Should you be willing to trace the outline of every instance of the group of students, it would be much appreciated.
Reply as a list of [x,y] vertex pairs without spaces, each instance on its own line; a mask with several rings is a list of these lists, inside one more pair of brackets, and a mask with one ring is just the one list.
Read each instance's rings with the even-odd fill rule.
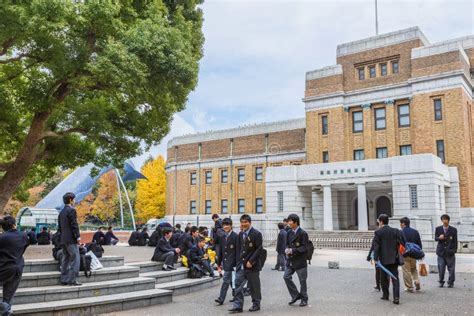
[[[400,284],[398,271],[398,267],[402,266],[403,277],[405,286],[405,291],[409,293],[413,293],[421,290],[421,286],[417,266],[417,260],[422,259],[424,255],[422,248],[422,244],[419,232],[410,226],[410,220],[407,216],[400,219],[400,230],[389,226],[389,217],[385,214],[381,214],[378,218],[379,229],[375,231],[374,237],[371,248],[366,260],[375,263],[375,276],[376,284],[374,288],[379,291],[382,290],[382,300],[389,300],[389,284],[391,279],[393,290],[393,304],[399,304],[400,300]],[[445,272],[447,268],[449,273],[448,284],[448,288],[453,288],[455,280],[455,254],[457,251],[457,231],[455,227],[449,225],[450,219],[449,215],[445,214],[440,217],[443,224],[435,228],[435,241],[438,242],[436,250],[439,276],[439,287],[444,287],[445,281]]]
[[28,239],[30,245],[50,245],[51,243],[52,235],[49,228],[47,226],[43,226],[40,233],[36,233],[36,228],[31,228],[31,229],[27,234]]
[[99,227],[97,231],[98,232],[95,232],[91,241],[96,243],[99,245],[115,245],[119,242],[119,238],[114,234],[112,226],[109,226],[106,233],[103,232],[104,228],[105,227]]

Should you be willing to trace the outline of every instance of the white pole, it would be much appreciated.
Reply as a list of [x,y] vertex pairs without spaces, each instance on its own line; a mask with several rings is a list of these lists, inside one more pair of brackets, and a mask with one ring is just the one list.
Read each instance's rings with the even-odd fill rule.
[[376,31],[376,35],[379,35],[378,24],[378,15],[377,0],[375,0],[375,23]]
[[116,169],[114,169],[117,183],[118,194],[119,198],[120,209],[121,217],[121,227],[124,228],[124,218],[123,207],[121,191],[119,179],[120,175],[119,177],[118,170]]
[[135,231],[136,227],[133,211],[130,200],[128,194],[127,190],[120,175],[120,173],[117,169],[118,178],[121,184],[125,194],[127,202],[129,207],[132,220],[133,228]]

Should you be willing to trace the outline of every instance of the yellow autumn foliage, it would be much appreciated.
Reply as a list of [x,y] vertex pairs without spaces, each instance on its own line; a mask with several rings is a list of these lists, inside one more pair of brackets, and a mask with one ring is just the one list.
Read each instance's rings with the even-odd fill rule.
[[141,223],[145,223],[152,218],[161,218],[165,216],[166,196],[166,183],[165,160],[161,155],[154,159],[145,163],[141,170],[142,174],[147,177],[148,181],[143,179],[137,181],[137,190],[136,203],[135,207],[136,211],[137,222]]

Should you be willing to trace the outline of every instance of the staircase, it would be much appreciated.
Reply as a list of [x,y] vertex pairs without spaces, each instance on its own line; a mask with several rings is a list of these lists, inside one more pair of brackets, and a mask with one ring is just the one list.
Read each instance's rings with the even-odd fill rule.
[[312,240],[314,244],[315,248],[349,249],[369,250],[371,246],[374,235],[374,231],[367,231],[363,232],[359,231],[323,231],[307,230],[310,240]]
[[188,268],[179,267],[174,271],[161,271],[162,263],[154,262],[141,262],[124,264],[124,258],[116,256],[105,256],[99,260],[105,268],[92,272],[91,278],[86,278],[81,271],[78,281],[84,285],[76,287],[60,286],[58,264],[55,260],[26,260],[23,276],[13,302],[14,315],[89,315],[121,311],[172,302],[173,295],[188,293],[217,284],[221,279],[206,277],[199,279],[187,279]]

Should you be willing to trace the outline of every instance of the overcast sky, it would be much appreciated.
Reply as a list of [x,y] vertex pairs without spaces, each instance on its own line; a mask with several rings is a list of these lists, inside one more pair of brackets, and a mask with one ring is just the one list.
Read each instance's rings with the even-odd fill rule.
[[[336,46],[341,43],[358,40],[375,35],[374,0],[329,0],[325,1],[317,0],[298,1],[292,0],[207,0],[202,6],[205,21],[203,27],[205,37],[204,56],[200,63],[199,84],[190,96],[187,108],[176,116],[170,134],[161,144],[135,161],[138,167],[145,156],[166,155],[166,142],[171,137],[188,133],[234,127],[245,124],[274,121],[304,116],[304,106],[301,100],[303,96],[305,72],[311,70],[336,64]],[[474,8],[472,0],[378,0],[379,34],[415,26],[419,26],[431,43],[474,34]]]

